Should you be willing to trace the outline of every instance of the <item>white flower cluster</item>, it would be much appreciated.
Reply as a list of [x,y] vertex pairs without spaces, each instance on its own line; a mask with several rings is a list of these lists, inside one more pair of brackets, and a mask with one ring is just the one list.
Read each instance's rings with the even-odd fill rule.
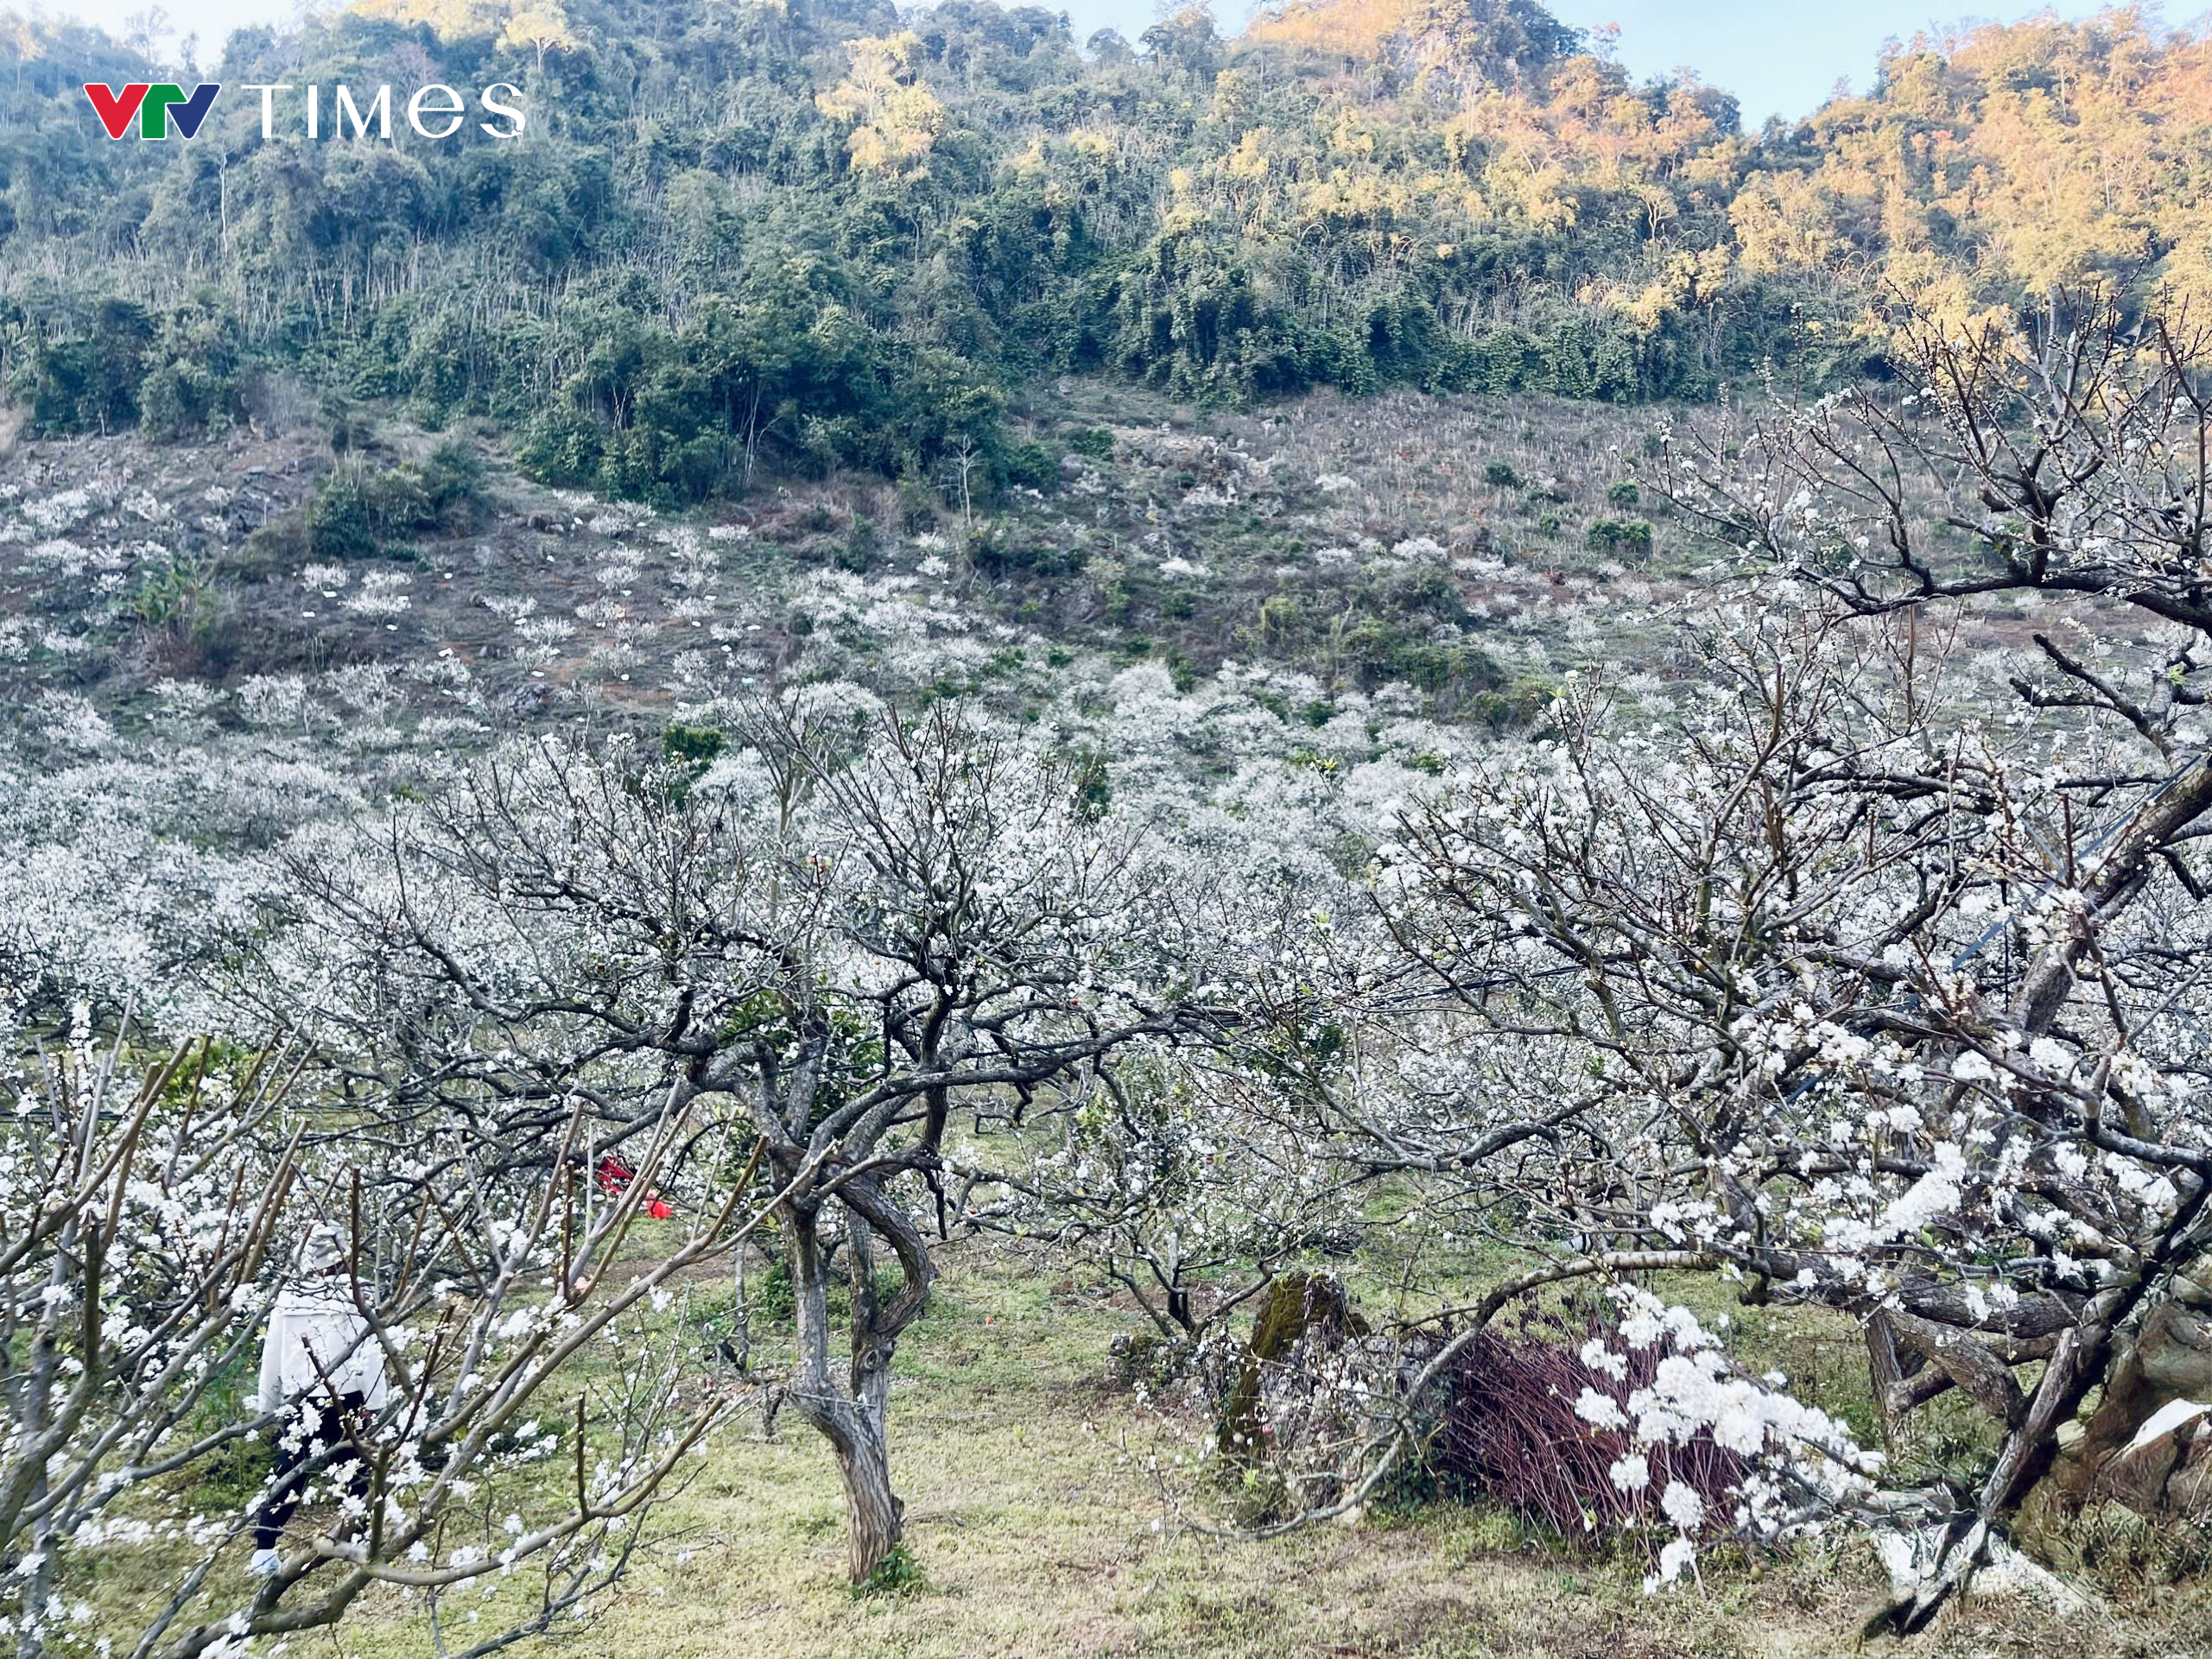
[[[1620,1310],[1618,1335],[1631,1352],[1665,1346],[1650,1383],[1620,1395],[1586,1385],[1575,1403],[1576,1415],[1599,1431],[1626,1434],[1633,1448],[1608,1466],[1610,1480],[1622,1493],[1640,1494],[1651,1485],[1651,1449],[1686,1447],[1701,1437],[1752,1462],[1754,1474],[1739,1489],[1734,1520],[1738,1529],[1755,1536],[1773,1536],[1787,1524],[1780,1501],[1784,1487],[1816,1492],[1833,1504],[1861,1486],[1879,1466],[1879,1457],[1858,1448],[1841,1423],[1793,1397],[1774,1380],[1752,1378],[1731,1365],[1716,1338],[1687,1308],[1666,1304],[1647,1290],[1623,1285],[1610,1291]],[[1706,1503],[1692,1486],[1672,1479],[1658,1498],[1659,1511],[1677,1533],[1662,1551],[1647,1592],[1695,1569],[1695,1536],[1708,1520]],[[1584,1343],[1579,1356],[1588,1370],[1624,1383],[1630,1373],[1629,1357],[1595,1337]]]

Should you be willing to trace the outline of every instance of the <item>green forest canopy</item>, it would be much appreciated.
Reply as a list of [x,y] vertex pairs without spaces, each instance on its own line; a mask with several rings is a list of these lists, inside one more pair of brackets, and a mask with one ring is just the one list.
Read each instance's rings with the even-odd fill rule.
[[1770,366],[1803,387],[1886,370],[1875,301],[1888,285],[1956,313],[2025,308],[2055,284],[2093,280],[2212,301],[2212,43],[2118,10],[2077,26],[2047,18],[1892,48],[1870,94],[1747,135],[1729,96],[1690,79],[1637,83],[1530,0],[1396,0],[1283,6],[1232,41],[1198,8],[1168,16],[1132,44],[1108,30],[1077,42],[1062,14],[962,0],[905,12],[865,0],[371,0],[292,33],[241,29],[224,47],[221,80],[524,87],[529,130],[502,142],[468,123],[453,140],[263,135],[258,98],[227,92],[196,139],[109,142],[80,85],[197,77],[75,25],[0,19],[16,69],[0,106],[0,380],[36,431],[204,432],[240,419],[272,372],[344,398],[395,399],[433,427],[466,414],[502,424],[536,477],[629,497],[681,503],[742,487],[757,469],[1019,472],[998,421],[1007,388],[1058,371],[1115,376],[1193,398],[1256,399],[1330,383],[1693,401]]

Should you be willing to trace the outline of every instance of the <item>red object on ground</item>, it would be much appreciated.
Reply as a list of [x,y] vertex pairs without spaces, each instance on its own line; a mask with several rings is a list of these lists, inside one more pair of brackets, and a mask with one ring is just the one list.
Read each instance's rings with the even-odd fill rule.
[[[632,1168],[613,1154],[604,1155],[595,1169],[595,1179],[601,1190],[612,1198],[627,1191],[634,1177]],[[656,1194],[649,1194],[645,1206],[646,1213],[652,1219],[665,1219],[673,1214],[672,1207]]]

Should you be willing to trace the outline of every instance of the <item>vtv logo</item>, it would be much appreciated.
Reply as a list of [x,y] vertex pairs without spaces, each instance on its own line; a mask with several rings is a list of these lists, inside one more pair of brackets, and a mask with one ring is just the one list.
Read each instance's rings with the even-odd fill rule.
[[131,83],[117,91],[104,84],[85,84],[84,90],[111,141],[124,138],[136,116],[142,139],[165,140],[172,126],[187,139],[195,137],[220,92],[219,83],[200,83],[189,96],[176,84]]

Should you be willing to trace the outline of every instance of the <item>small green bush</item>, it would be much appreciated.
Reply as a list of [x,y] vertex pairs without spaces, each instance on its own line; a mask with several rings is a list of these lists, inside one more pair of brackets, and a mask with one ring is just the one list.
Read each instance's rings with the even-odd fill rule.
[[726,738],[719,730],[710,727],[696,727],[671,723],[663,731],[664,750],[672,761],[687,765],[703,768],[718,757],[726,747]]
[[182,555],[176,555],[143,577],[130,606],[142,623],[183,641],[205,630],[212,622],[216,612],[212,566]]
[[1595,550],[1648,554],[1652,546],[1652,527],[1647,521],[1601,519],[1591,523],[1587,534],[1588,546]]
[[1026,537],[1017,539],[996,524],[979,526],[967,538],[965,552],[976,570],[992,580],[1014,576],[1050,578],[1071,575],[1081,567],[1081,555],[1073,549],[1050,546]]
[[853,1586],[850,1593],[854,1600],[911,1593],[923,1587],[925,1581],[922,1567],[903,1542],[895,1546],[864,1581]]
[[937,504],[926,484],[918,477],[910,475],[901,479],[898,487],[900,530],[903,535],[913,535],[933,529],[938,522]]
[[311,557],[343,562],[375,557],[378,547],[360,470],[343,465],[320,485],[307,503],[302,517]]
[[1555,694],[1551,687],[1535,681],[1522,681],[1507,689],[1483,691],[1468,700],[1467,713],[1493,731],[1525,730],[1535,725],[1548,708]]
[[475,453],[460,440],[447,440],[421,463],[403,463],[378,472],[357,453],[348,453],[311,496],[302,516],[310,557],[343,560],[375,557],[395,543],[434,531],[450,533],[466,529],[481,503],[483,464]]
[[1058,482],[1058,461],[1042,443],[1031,441],[1011,447],[1000,460],[999,472],[1003,484],[1009,487],[1024,486],[1046,491]]
[[846,537],[833,556],[833,564],[855,574],[865,574],[873,563],[879,542],[878,528],[872,518],[856,513],[848,527]]

